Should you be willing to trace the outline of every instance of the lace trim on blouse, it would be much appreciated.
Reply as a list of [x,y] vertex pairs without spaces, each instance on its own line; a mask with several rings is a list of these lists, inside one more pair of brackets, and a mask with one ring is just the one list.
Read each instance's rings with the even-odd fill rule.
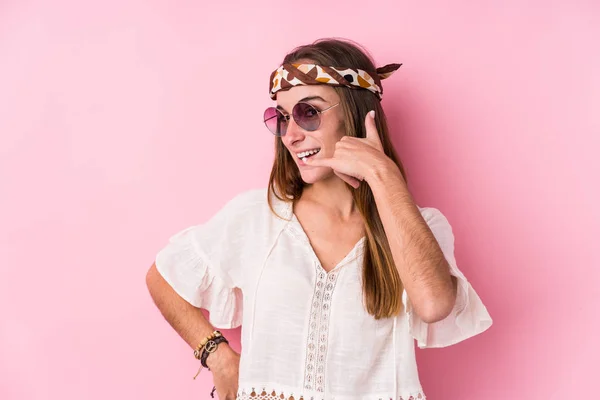
[[304,388],[308,390],[315,390],[319,392],[324,392],[325,374],[325,364],[328,340],[328,328],[332,295],[337,279],[337,271],[332,271],[327,275],[319,265],[315,262],[317,280],[311,308],[307,350],[307,356],[305,366]]
[[336,267],[328,272],[322,268],[306,234],[302,228],[294,213],[286,227],[295,237],[304,242],[309,254],[314,260],[316,279],[311,306],[306,352],[305,371],[303,387],[307,390],[323,393],[325,389],[325,380],[326,358],[328,346],[328,331],[332,298],[340,267],[360,255],[363,250],[364,237],[363,237]]
[[[236,400],[325,400],[325,397],[317,397],[313,395],[307,395],[305,398],[303,394],[300,394],[287,393],[273,389],[268,393],[265,387],[260,391],[258,391],[254,388],[249,389],[243,388],[239,388]],[[373,400],[426,400],[426,395],[422,392],[416,392],[414,393],[405,395],[401,395],[394,399],[392,397],[386,398],[373,398]]]

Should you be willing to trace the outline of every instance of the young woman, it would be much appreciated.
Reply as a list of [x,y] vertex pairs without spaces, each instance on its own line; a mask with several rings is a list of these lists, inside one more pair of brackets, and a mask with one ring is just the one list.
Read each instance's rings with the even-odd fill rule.
[[[174,235],[158,255],[146,278],[154,302],[171,325],[194,350],[195,357],[211,370],[219,399],[258,400],[394,400],[425,399],[415,363],[414,339],[420,348],[448,346],[483,332],[493,323],[484,305],[455,262],[453,230],[439,209],[416,206],[408,190],[404,170],[390,140],[385,115],[380,103],[383,93],[381,82],[401,66],[394,63],[378,69],[359,47],[348,41],[327,39],[296,48],[270,76],[270,96],[278,103],[264,112],[265,125],[275,136],[275,157],[268,188],[244,192],[232,199],[206,223],[188,228]],[[235,352],[216,328],[229,329],[242,325],[241,356]],[[202,307],[210,312],[209,322],[198,309]]]

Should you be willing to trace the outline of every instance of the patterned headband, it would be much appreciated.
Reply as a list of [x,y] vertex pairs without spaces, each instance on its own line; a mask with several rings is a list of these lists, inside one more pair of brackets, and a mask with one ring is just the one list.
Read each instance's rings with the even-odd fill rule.
[[381,100],[383,93],[383,88],[380,82],[394,73],[402,64],[389,64],[376,69],[376,73],[369,73],[365,70],[354,68],[345,68],[325,66],[310,64],[285,63],[271,74],[269,92],[272,99],[276,99],[276,92],[283,90],[288,90],[292,87],[299,85],[309,85],[326,84],[344,86],[355,89],[366,89],[372,92]]

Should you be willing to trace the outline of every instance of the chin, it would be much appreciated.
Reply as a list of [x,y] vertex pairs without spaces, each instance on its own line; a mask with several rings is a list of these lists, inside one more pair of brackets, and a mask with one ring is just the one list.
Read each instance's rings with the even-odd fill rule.
[[332,175],[330,171],[325,171],[321,168],[315,168],[314,170],[301,173],[301,177],[303,181],[307,184],[313,184],[318,182],[324,180],[328,179]]

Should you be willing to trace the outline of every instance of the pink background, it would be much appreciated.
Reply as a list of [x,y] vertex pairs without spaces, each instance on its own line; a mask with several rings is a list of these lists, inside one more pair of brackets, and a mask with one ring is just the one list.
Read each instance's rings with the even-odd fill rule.
[[[404,62],[402,69],[385,83],[384,107],[391,121],[395,144],[409,171],[411,188],[419,205],[440,207],[455,229],[458,262],[494,317],[494,326],[484,334],[446,349],[418,351],[422,382],[429,399],[541,399],[596,398],[595,379],[600,357],[598,307],[600,212],[600,115],[600,7],[596,1],[396,2],[278,2],[104,1],[0,1],[0,340],[0,399],[208,399],[213,377],[205,370],[198,381],[191,380],[198,365],[188,348],[155,310],[145,286],[145,272],[170,235],[189,225],[202,222],[238,191],[266,185],[272,159],[272,138],[261,122],[262,110],[271,103],[267,94],[268,76],[289,49],[324,36],[349,37],[369,47],[378,64]],[[239,350],[238,329],[231,334]]]

